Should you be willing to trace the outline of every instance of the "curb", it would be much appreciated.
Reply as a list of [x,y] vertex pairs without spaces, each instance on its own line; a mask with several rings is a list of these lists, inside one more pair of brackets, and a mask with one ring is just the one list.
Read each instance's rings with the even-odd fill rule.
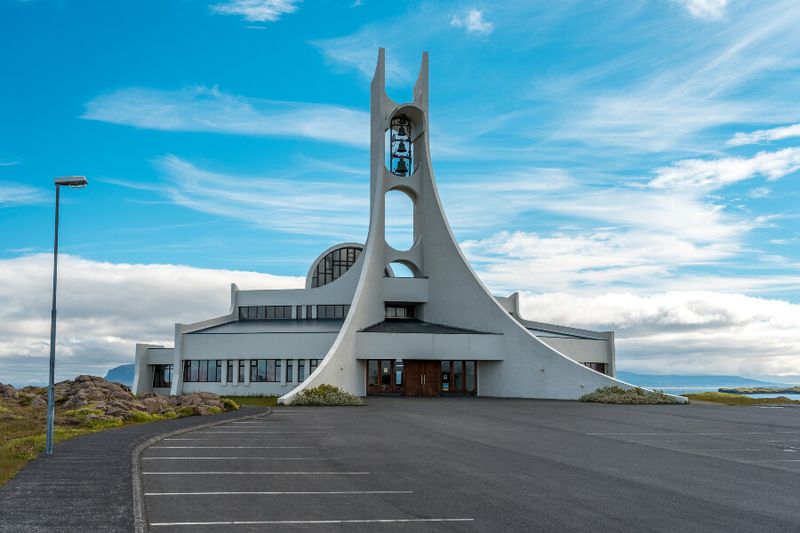
[[267,407],[265,412],[221,420],[200,424],[163,433],[150,438],[138,444],[134,449],[131,456],[132,470],[132,486],[134,525],[134,529],[135,533],[147,533],[147,524],[142,485],[140,458],[142,452],[148,447],[163,439],[188,432],[246,419],[267,416],[272,413],[272,408]]

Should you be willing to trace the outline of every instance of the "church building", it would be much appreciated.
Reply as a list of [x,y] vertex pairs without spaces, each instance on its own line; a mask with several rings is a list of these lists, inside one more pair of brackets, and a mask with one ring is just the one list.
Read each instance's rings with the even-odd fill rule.
[[[410,103],[395,103],[385,92],[385,52],[381,48],[371,88],[370,209],[369,229],[365,243],[340,243],[322,252],[309,269],[304,290],[241,290],[231,285],[231,305],[228,314],[191,324],[175,324],[174,347],[136,344],[134,392],[172,394],[201,391],[230,395],[280,395],[279,403],[291,404],[295,395],[306,388],[330,383],[357,395],[389,394],[409,396],[467,395],[553,399],[575,399],[604,385],[630,386],[615,380],[614,334],[533,321],[520,316],[518,293],[496,297],[484,286],[461,251],[443,211],[434,178],[429,143],[428,56],[425,52]],[[386,196],[397,191],[407,196],[413,205],[413,244],[407,249],[394,249],[385,240]]]

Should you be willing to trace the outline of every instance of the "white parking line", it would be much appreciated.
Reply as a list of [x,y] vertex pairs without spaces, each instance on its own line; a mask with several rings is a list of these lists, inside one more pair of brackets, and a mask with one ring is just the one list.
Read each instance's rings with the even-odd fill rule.
[[316,449],[316,446],[152,446],[148,449]]
[[293,431],[289,430],[267,431],[242,431],[225,430],[221,431],[216,431],[194,432],[194,434],[199,435],[229,434],[322,434],[322,431],[313,431],[301,430]]
[[413,494],[413,491],[407,490],[375,490],[373,491],[223,491],[201,492],[163,492],[145,493],[145,496],[179,496],[202,495],[376,495],[399,494]]
[[[208,441],[213,439],[207,438],[165,438],[164,441]],[[267,439],[259,438],[260,441],[271,440],[269,441],[286,440],[296,440],[298,437],[274,438],[275,437]],[[245,437],[238,437],[239,441]],[[250,438],[257,438],[255,437],[247,437]]]
[[255,460],[284,461],[290,461],[301,460],[305,461],[324,460],[328,460],[331,458],[288,457],[236,457],[214,456],[197,457],[185,456],[176,457],[164,456],[143,456],[142,460],[246,460],[250,461]]
[[369,475],[371,472],[348,472],[326,471],[250,471],[245,472],[227,471],[215,471],[197,472],[187,471],[181,472],[178,471],[174,472],[142,472],[141,475]]
[[225,521],[203,522],[166,522],[152,523],[149,525],[154,527],[163,526],[214,526],[233,525],[237,526],[244,525],[286,525],[290,524],[303,525],[355,524],[361,524],[406,523],[445,522],[470,522],[476,520],[472,518],[412,518],[408,519],[362,519],[340,520],[276,520],[254,521]]

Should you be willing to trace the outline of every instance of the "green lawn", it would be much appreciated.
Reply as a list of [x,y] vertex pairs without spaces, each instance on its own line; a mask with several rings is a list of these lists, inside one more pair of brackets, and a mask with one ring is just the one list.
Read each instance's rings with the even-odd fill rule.
[[691,401],[697,401],[710,402],[728,405],[777,405],[800,404],[800,401],[786,398],[753,398],[745,395],[716,392],[705,392],[703,393],[683,394]]

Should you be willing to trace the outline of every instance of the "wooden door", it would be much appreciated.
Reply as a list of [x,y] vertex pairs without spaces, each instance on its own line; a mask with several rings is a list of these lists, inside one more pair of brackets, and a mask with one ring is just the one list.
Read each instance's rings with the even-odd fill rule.
[[406,396],[438,396],[440,392],[439,362],[435,361],[424,361],[404,360],[404,384]]

